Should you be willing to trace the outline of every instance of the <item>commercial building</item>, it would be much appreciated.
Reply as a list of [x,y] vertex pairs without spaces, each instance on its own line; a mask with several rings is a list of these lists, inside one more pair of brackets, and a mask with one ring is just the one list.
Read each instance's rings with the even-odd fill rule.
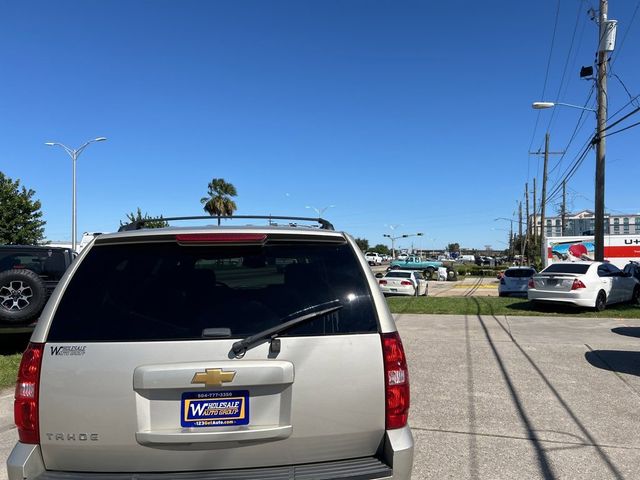
[[[566,236],[593,235],[595,228],[595,215],[593,211],[589,210],[584,210],[574,214],[568,212],[565,216],[565,227],[563,233],[561,216],[553,216],[545,218],[545,236],[549,237]],[[617,214],[605,213],[605,235],[611,235],[640,234],[640,214]],[[536,216],[536,232],[540,236],[541,228],[541,220],[539,216]]]

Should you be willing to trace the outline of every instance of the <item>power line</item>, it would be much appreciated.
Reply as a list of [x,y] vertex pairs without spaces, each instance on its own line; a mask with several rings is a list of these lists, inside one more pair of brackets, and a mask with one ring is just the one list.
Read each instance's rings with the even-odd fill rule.
[[624,35],[622,39],[617,48],[615,56],[610,63],[610,66],[612,66],[620,55],[620,53],[624,45],[625,41],[635,19],[637,13],[640,6],[640,0],[639,0],[635,8]]
[[602,137],[608,137],[615,134],[620,133],[624,131],[634,127],[640,125],[640,122],[637,122],[637,123],[630,125],[626,127],[607,134]]
[[587,98],[583,105],[583,109],[581,112],[575,127],[569,140],[565,148],[563,154],[556,164],[551,170],[549,174],[553,173],[557,168],[559,168],[566,155],[566,152],[568,152],[571,145],[577,134],[583,127],[586,121],[585,113],[587,112],[586,108],[590,101],[593,94],[595,90],[595,84],[593,84],[590,90]]
[[[556,104],[559,101],[562,89],[564,84],[569,63],[573,49],[576,34],[579,23],[581,16],[582,0],[578,6],[576,15],[576,19],[568,52],[566,57],[561,79],[559,84],[558,89],[555,100]],[[553,109],[552,113],[549,120],[547,127],[547,131],[550,131],[552,124],[556,114],[556,109]],[[544,101],[544,98],[541,99]]]
[[[556,9],[554,25],[550,48],[547,63],[541,98],[545,97],[548,78],[552,56],[555,42],[560,9],[560,0],[558,0]],[[532,151],[532,147],[534,142],[537,131],[538,126],[541,112],[538,111],[528,151]],[[529,154],[527,164],[527,179],[529,178],[530,172],[530,156]]]

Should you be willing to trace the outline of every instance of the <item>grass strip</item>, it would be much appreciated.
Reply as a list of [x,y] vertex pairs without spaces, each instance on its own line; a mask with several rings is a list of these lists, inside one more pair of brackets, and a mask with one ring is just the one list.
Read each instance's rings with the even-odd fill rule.
[[592,318],[640,318],[640,305],[620,304],[609,306],[602,312],[597,312],[591,309],[580,308],[560,305],[533,305],[525,299],[519,298],[489,297],[388,297],[387,300],[392,313],[431,314],[488,315],[529,316],[572,316]]
[[4,388],[9,387],[14,385],[16,381],[18,368],[20,363],[21,358],[22,354],[15,354],[9,355],[0,356],[0,388]]

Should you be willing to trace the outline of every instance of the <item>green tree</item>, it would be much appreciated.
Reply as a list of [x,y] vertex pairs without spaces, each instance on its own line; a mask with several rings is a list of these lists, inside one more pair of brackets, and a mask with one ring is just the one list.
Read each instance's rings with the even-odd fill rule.
[[357,245],[361,250],[362,251],[368,251],[369,247],[369,241],[363,238],[355,238],[355,241]]
[[44,226],[46,222],[42,219],[41,204],[39,200],[34,200],[35,190],[20,187],[20,180],[14,181],[0,172],[0,244],[12,244],[35,245],[44,238]]
[[369,250],[371,251],[379,253],[385,255],[390,255],[391,251],[386,245],[382,244],[378,244]]
[[[120,221],[120,226],[130,223],[137,222],[154,218],[159,218],[157,217],[150,216],[145,212],[143,215],[139,206],[136,212],[126,214],[127,221],[125,222]],[[143,224],[145,228],[159,228],[168,227],[169,223],[163,219],[160,215],[159,219],[151,221],[147,221]]]
[[[204,210],[211,216],[232,216],[237,209],[235,202],[230,198],[237,196],[237,191],[234,185],[221,178],[213,178],[208,185],[207,197],[204,197],[200,200]],[[218,225],[220,225],[220,218],[218,218]]]
[[460,248],[459,243],[449,243],[447,246],[447,250],[451,253],[458,252],[460,251]]

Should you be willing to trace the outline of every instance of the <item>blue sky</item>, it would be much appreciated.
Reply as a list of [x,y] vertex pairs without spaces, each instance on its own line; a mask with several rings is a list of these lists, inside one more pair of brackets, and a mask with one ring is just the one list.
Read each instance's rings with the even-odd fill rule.
[[[438,249],[453,241],[469,247],[505,248],[509,223],[496,217],[512,218],[526,182],[541,176],[541,158],[527,153],[541,147],[549,125],[552,150],[565,150],[581,111],[560,107],[538,113],[530,108],[531,101],[543,99],[585,105],[592,83],[578,78],[579,66],[593,64],[598,27],[587,16],[588,0],[562,0],[551,50],[558,1],[523,2],[307,1],[66,1],[5,2],[0,10],[0,92],[0,171],[33,189],[43,205],[48,240],[70,240],[71,161],[62,150],[44,146],[45,141],[59,141],[75,148],[94,136],[107,136],[109,141],[89,146],[78,162],[78,231],[114,231],[127,213],[139,207],[153,215],[195,215],[203,213],[199,201],[212,177],[221,177],[237,186],[238,214],[308,215],[307,205],[330,208],[324,213],[338,228],[375,243],[384,243],[383,234],[425,232],[414,245]],[[612,211],[639,212],[637,181],[640,171],[637,153],[640,127],[608,138],[606,204]],[[640,67],[637,61],[640,32],[640,11],[631,24],[637,1],[611,1],[609,17],[619,20],[618,49],[613,55],[613,70],[633,96],[640,93]],[[591,151],[568,185],[570,208],[593,208],[594,155]],[[552,158],[549,185],[553,187],[584,144],[596,122],[589,113],[562,161]],[[611,114],[630,102],[618,78],[611,77],[609,96]],[[620,126],[637,122],[639,113]]]

